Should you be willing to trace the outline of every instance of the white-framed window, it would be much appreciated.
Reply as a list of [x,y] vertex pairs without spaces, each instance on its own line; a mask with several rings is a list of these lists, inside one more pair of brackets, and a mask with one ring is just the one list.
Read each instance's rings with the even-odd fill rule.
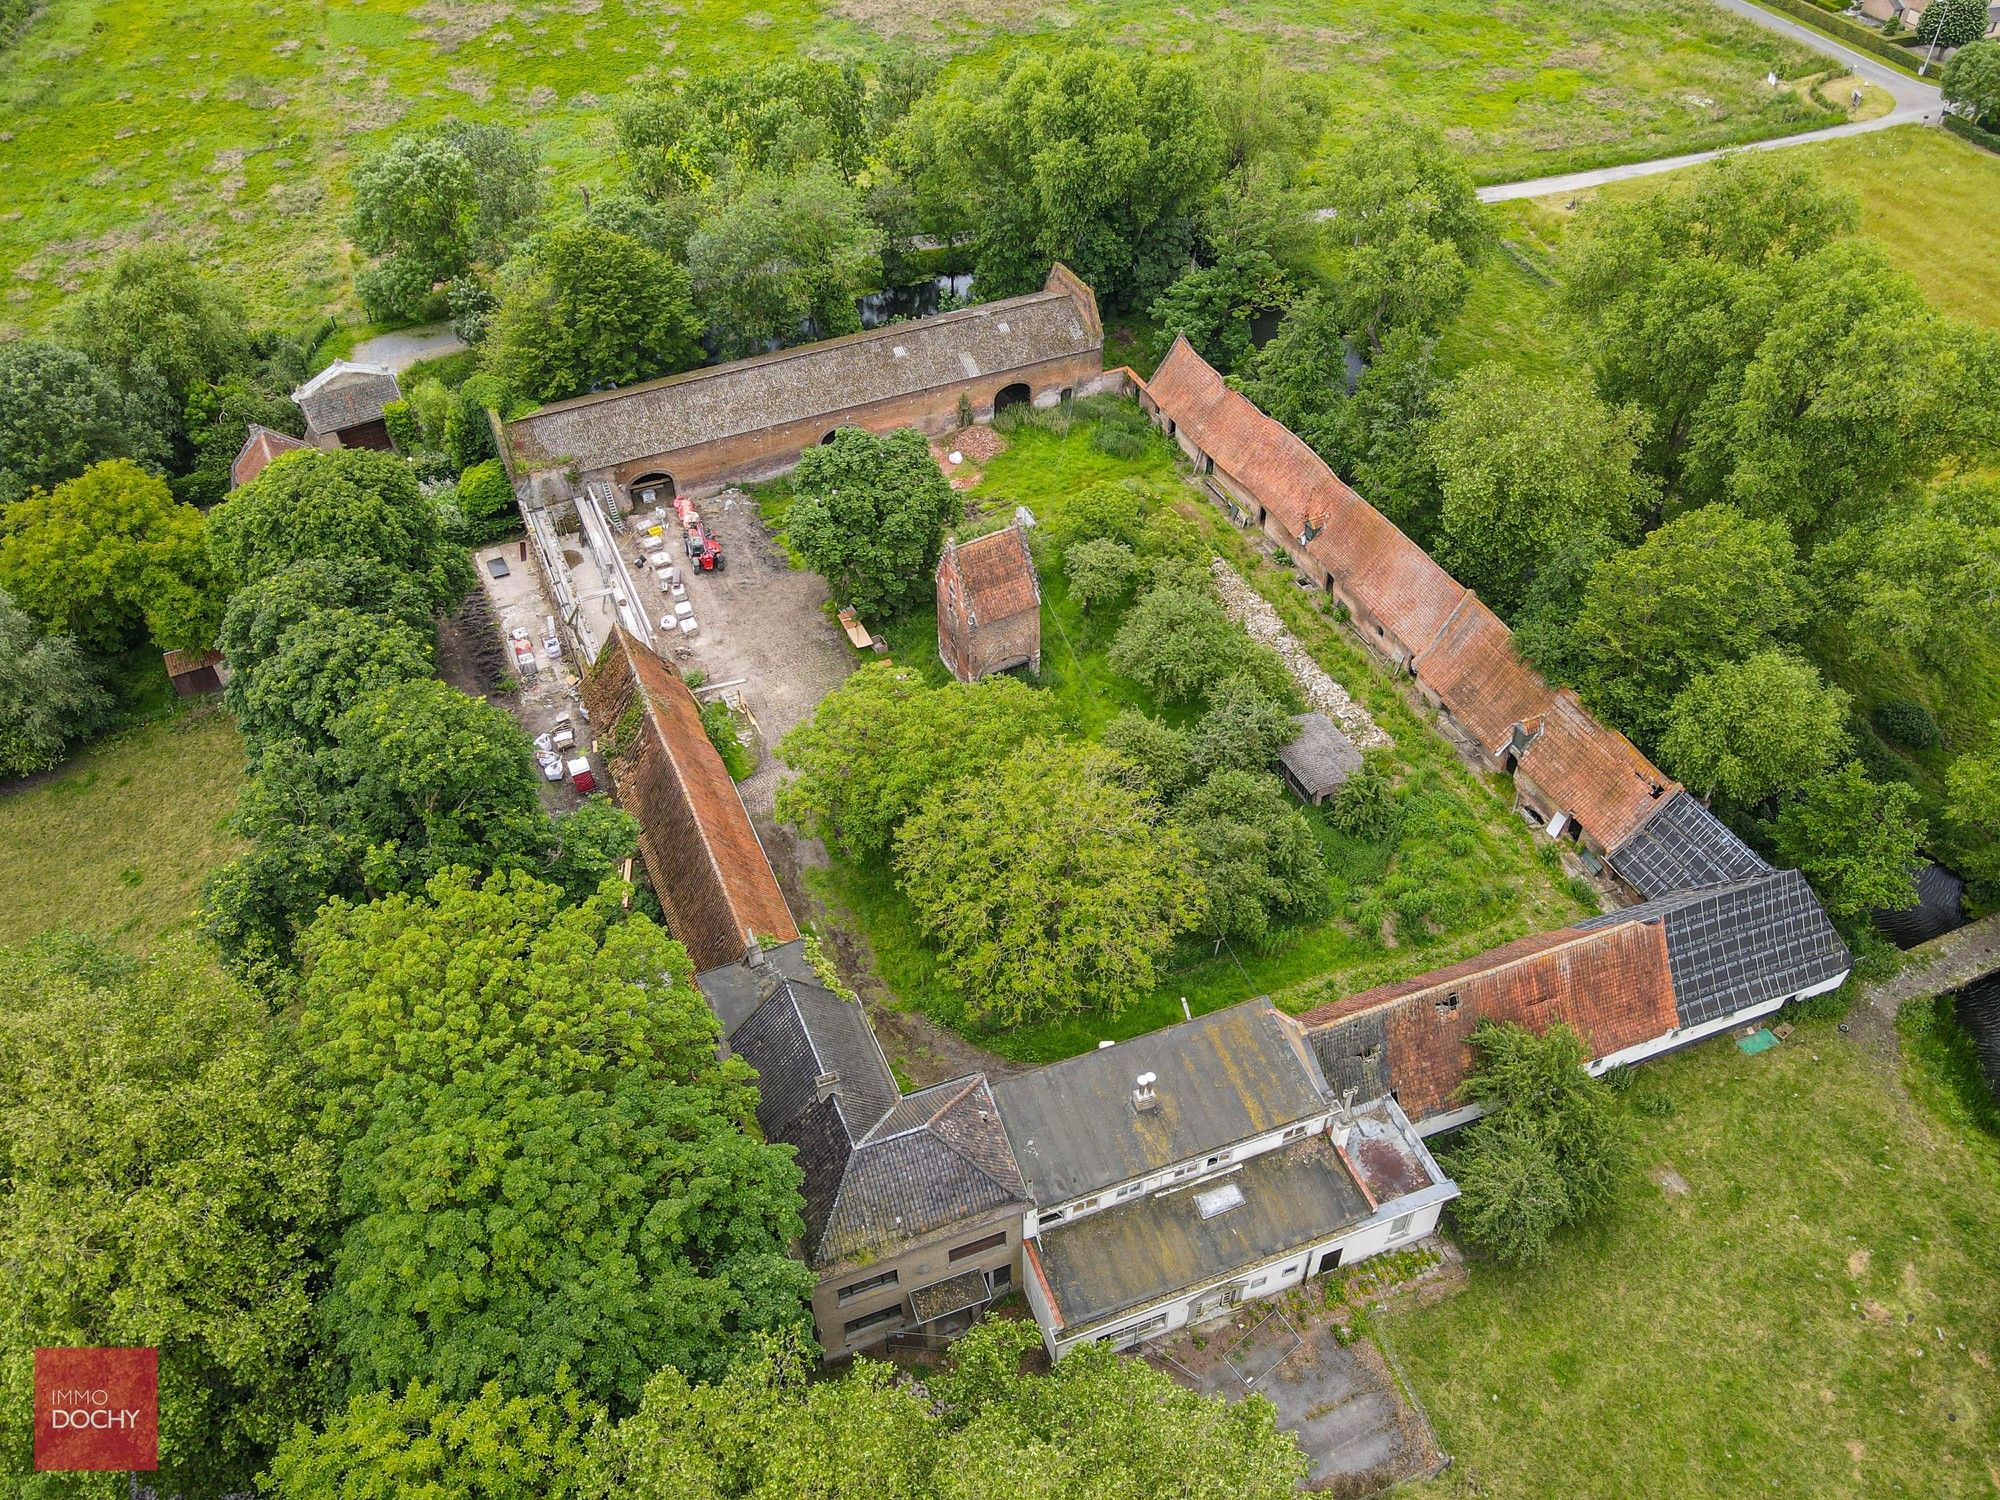
[[1136,1194],[1143,1190],[1144,1182],[1134,1182],[1119,1187],[1114,1196],[1118,1199],[1124,1199]]
[[1301,1123],[1289,1127],[1283,1134],[1281,1141],[1288,1142],[1300,1138],[1307,1134],[1310,1128],[1307,1124]]
[[1389,1239],[1398,1239],[1408,1234],[1414,1219],[1415,1214],[1403,1214],[1394,1219],[1389,1228]]

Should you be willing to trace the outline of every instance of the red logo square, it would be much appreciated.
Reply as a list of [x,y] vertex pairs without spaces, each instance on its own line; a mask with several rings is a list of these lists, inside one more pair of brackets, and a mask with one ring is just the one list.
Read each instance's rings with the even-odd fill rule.
[[149,1348],[39,1348],[35,1350],[34,1465],[37,1471],[153,1471],[158,1469],[158,1350]]

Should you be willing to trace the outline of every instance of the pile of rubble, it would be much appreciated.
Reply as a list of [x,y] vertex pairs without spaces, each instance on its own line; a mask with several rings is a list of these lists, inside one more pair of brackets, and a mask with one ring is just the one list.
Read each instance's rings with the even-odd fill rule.
[[1323,669],[1285,627],[1273,606],[1253,589],[1221,558],[1214,558],[1211,565],[1216,590],[1227,612],[1252,638],[1272,647],[1280,656],[1310,708],[1326,715],[1358,746],[1364,749],[1392,744],[1391,737],[1374,723],[1370,715]]

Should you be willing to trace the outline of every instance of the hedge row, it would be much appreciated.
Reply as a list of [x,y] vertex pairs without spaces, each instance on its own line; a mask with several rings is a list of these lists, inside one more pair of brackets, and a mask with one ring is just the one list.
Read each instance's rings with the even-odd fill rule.
[[1915,68],[1907,50],[1881,37],[1877,33],[1842,16],[1830,14],[1811,0],[1757,0],[1766,8],[1784,13],[1805,21],[1849,46],[1881,58],[1903,71],[1914,74]]
[[1960,116],[1947,113],[1943,118],[1943,124],[1947,130],[1986,150],[2000,154],[2000,135]]

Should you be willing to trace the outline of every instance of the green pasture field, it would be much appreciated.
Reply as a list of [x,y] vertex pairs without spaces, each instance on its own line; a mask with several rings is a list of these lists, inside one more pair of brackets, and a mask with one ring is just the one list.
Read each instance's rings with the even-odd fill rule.
[[[1043,521],[1058,513],[1066,496],[1100,480],[1131,480],[1145,487],[1270,600],[1324,668],[1360,700],[1395,739],[1383,759],[1398,785],[1403,827],[1392,841],[1376,845],[1340,834],[1319,808],[1306,810],[1328,858],[1327,915],[1280,933],[1263,951],[1190,938],[1172,957],[1155,992],[1122,1011],[990,1032],[971,1026],[887,868],[838,860],[810,877],[821,895],[866,937],[880,976],[900,1004],[919,1009],[1011,1060],[1038,1064],[1088,1050],[1100,1040],[1130,1038],[1180,1019],[1182,999],[1198,1014],[1265,992],[1293,1011],[1446,964],[1593,910],[1516,816],[1496,781],[1472,773],[1326,611],[1322,593],[1308,594],[1180,479],[1167,440],[1151,433],[1141,454],[1118,459],[1094,447],[1092,423],[1080,420],[1062,433],[1031,425],[1015,430],[970,495],[997,525],[1024,503]],[[1105,658],[1119,622],[1117,611],[1087,617],[1070,598],[1062,572],[1043,556],[1042,689],[1056,696],[1071,734],[1094,738],[1121,708],[1136,707],[1182,723],[1197,716],[1197,706],[1157,707],[1143,686],[1114,672]],[[924,610],[883,630],[892,657],[940,681],[934,613]]]
[[244,846],[226,826],[244,778],[244,750],[232,719],[218,708],[202,706],[107,737],[48,775],[0,790],[0,944],[19,944],[47,930],[63,928],[96,933],[136,952],[192,922],[203,878]]
[[1474,1262],[1467,1287],[1435,1305],[1374,1316],[1370,1324],[1425,1407],[1454,1463],[1440,1479],[1412,1490],[1413,1500],[1736,1500],[1761,1495],[1840,1500],[1964,1500],[1993,1494],[2000,1441],[2000,1337],[1992,1313],[2000,1298],[2000,1143],[1961,1095],[1962,1076],[1915,1006],[1905,1011],[1906,1056],[1885,1056],[1823,1019],[1802,1024],[1783,1045],[1752,1058],[1720,1040],[1641,1068],[1630,1087],[1638,1166],[1602,1222],[1558,1240],[1544,1264],[1519,1272]]
[[1820,67],[1814,56],[1701,0],[1575,0],[1564,6],[1495,8],[1476,0],[1340,8],[1298,0],[1262,0],[1193,9],[1122,0],[1052,5],[926,0],[500,0],[468,5],[435,0],[273,0],[250,8],[217,0],[51,0],[0,62],[0,265],[7,287],[0,332],[37,327],[120,248],[155,239],[183,245],[242,288],[257,318],[291,327],[327,311],[358,322],[350,291],[357,260],[340,227],[352,162],[397,129],[456,114],[524,125],[549,163],[558,198],[616,172],[608,100],[649,77],[692,76],[788,55],[877,59],[898,48],[925,48],[967,67],[991,67],[1018,40],[1050,46],[1092,37],[1183,50],[1242,43],[1326,81],[1328,127],[1337,134],[1392,109],[1443,127],[1484,180],[1504,180],[1767,137],[1829,122],[1809,100],[1763,86],[1767,68],[1794,79]]

